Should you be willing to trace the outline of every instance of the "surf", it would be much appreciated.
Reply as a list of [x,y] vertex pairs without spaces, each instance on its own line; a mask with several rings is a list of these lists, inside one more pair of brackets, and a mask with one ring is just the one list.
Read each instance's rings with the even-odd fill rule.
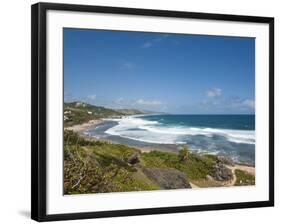
[[158,121],[145,120],[145,116],[139,117],[133,116],[119,119],[111,119],[112,121],[116,121],[117,125],[105,131],[108,134],[122,137],[135,140],[149,143],[166,144],[188,144],[188,141],[183,141],[184,137],[193,136],[203,136],[207,137],[212,138],[216,136],[220,136],[226,138],[230,142],[241,144],[255,144],[255,130],[241,130],[223,129],[213,128],[189,127],[181,124],[177,125],[166,124],[161,122],[161,119]]

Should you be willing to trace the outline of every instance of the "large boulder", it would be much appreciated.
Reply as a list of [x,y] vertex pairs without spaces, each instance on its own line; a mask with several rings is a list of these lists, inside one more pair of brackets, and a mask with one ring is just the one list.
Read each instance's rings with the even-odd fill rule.
[[139,157],[139,153],[135,153],[131,155],[128,159],[128,163],[133,165],[140,162]]
[[233,175],[232,171],[228,168],[223,163],[219,162],[214,165],[210,175],[216,180],[219,181],[228,181],[232,179],[233,179]]
[[144,174],[150,179],[164,189],[174,189],[191,188],[191,186],[185,173],[182,172],[172,168],[149,168],[145,167],[142,169]]

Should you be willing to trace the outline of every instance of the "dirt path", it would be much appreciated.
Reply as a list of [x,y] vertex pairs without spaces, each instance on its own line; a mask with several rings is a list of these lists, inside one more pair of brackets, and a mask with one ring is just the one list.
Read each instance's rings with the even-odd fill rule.
[[224,186],[234,186],[236,182],[237,178],[235,174],[236,166],[227,166],[227,169],[228,167],[231,171],[233,175],[233,179],[228,183]]
[[253,167],[242,165],[235,165],[235,169],[239,169],[248,173],[252,175],[255,175],[255,167]]
[[237,178],[235,174],[235,170],[238,169],[246,172],[252,175],[255,175],[255,167],[253,167],[242,165],[236,165],[234,166],[227,166],[227,168],[228,168],[232,171],[233,175],[233,179],[228,183],[224,186],[234,186],[236,182]]
[[200,187],[196,185],[190,182],[189,182],[192,189],[194,188],[198,188]]

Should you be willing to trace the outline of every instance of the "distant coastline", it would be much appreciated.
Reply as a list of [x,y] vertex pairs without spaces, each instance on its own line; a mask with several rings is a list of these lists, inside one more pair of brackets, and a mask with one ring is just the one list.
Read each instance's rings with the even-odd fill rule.
[[[93,115],[95,110],[110,113],[110,115],[97,118],[71,125],[67,124],[64,129],[65,136],[64,149],[67,156],[71,152],[71,156],[64,162],[69,165],[65,166],[65,175],[66,180],[65,189],[65,194],[86,193],[97,193],[117,191],[123,191],[152,189],[194,188],[209,187],[223,187],[245,185],[254,185],[255,169],[254,164],[241,163],[234,161],[228,156],[217,155],[207,151],[202,153],[191,150],[188,144],[152,144],[135,141],[117,136],[105,137],[106,130],[119,126],[119,122],[129,121],[136,122],[146,122],[142,120],[144,116],[150,119],[157,119],[152,116],[166,116],[164,115],[148,114],[118,115],[106,108],[102,109],[88,105],[73,104],[74,108],[69,106],[65,108],[66,114],[74,116],[83,112],[88,115]],[[88,156],[100,157],[101,152],[103,157],[117,162],[115,166],[120,167],[127,166],[131,166],[139,172],[145,185],[134,187],[130,184],[125,186],[106,190],[108,188],[98,188],[95,190],[86,190],[83,182],[78,187],[69,184],[76,181],[68,179],[71,175],[75,179],[74,170],[69,167],[76,166],[76,152],[78,148],[80,156],[77,159],[80,160],[82,155],[86,162]],[[171,178],[171,175],[179,175],[180,180],[176,178],[173,183],[163,182],[156,176],[162,176],[166,178]],[[132,172],[126,171],[135,181],[139,181],[137,176]],[[124,159],[121,155],[126,152],[132,155]],[[95,164],[90,165],[87,169],[99,169]],[[186,159],[180,159],[182,153],[186,153]],[[153,121],[149,124],[158,124]],[[92,114],[87,113],[92,110]],[[74,119],[76,123],[79,121]],[[70,113],[69,111],[75,111]]]
[[[85,137],[98,139],[123,144],[127,144],[136,147],[148,149],[149,148],[156,148],[167,151],[176,151],[184,146],[188,146],[193,151],[200,153],[216,154],[230,156],[238,163],[254,166],[254,150],[255,138],[254,129],[255,119],[254,115],[225,115],[200,115],[193,115],[171,114],[156,113],[146,114],[140,111],[133,109],[123,109],[116,111],[106,108],[93,106],[79,102],[75,102],[66,104],[65,111],[69,112],[67,108],[75,107],[75,111],[79,106],[88,113],[92,109],[94,109],[84,122],[68,125],[69,122],[65,121],[65,127],[78,132]],[[233,152],[238,153],[235,159],[235,154],[230,154],[234,150],[239,150]],[[98,117],[95,111],[102,111]],[[120,114],[121,111],[126,112],[126,114]],[[209,140],[212,147],[208,145]],[[243,156],[241,158],[237,157],[239,155]],[[80,116],[80,113],[74,117]],[[224,141],[225,145],[221,145]]]

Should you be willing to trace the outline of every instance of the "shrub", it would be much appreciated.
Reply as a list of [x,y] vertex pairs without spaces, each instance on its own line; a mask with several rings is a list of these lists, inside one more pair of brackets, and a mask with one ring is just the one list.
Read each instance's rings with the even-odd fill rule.
[[237,169],[236,168],[235,173],[237,179],[235,185],[238,186],[255,185],[255,176],[252,175],[242,170]]
[[189,154],[189,152],[188,147],[186,147],[182,149],[179,151],[179,160],[182,162],[187,162]]

